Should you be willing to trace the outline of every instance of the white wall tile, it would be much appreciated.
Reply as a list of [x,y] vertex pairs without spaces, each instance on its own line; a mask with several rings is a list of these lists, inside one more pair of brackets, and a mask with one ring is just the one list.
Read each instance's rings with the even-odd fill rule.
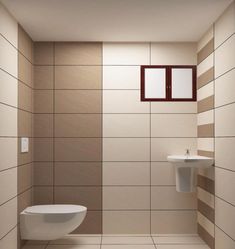
[[228,249],[235,248],[235,241],[233,240],[226,234],[220,229],[217,227],[215,227],[215,249]]
[[210,96],[214,94],[214,82],[212,82],[200,88],[197,92],[197,101],[199,101]]
[[214,123],[214,110],[208,110],[210,111],[203,112],[198,114],[197,117],[197,125],[201,125]]
[[151,162],[151,185],[175,185],[175,170],[173,165],[167,162]]
[[214,198],[215,198],[213,194],[210,193],[199,187],[197,189],[197,195],[198,199],[202,201],[212,208],[214,209]]
[[17,146],[18,148],[17,138],[0,138],[0,147],[1,155],[0,166],[0,170],[3,170],[8,168],[17,166]]
[[17,241],[18,243],[17,236],[17,228],[15,228],[3,238],[0,241],[0,248],[7,249],[13,249],[17,248]]
[[197,102],[151,102],[151,113],[197,113]]
[[199,41],[197,45],[197,51],[200,51],[214,36],[213,31],[213,27],[212,25]]
[[214,61],[213,63],[214,55],[213,53],[210,55],[197,66],[197,76],[199,76],[214,66]]
[[17,136],[17,109],[0,103],[0,114],[1,118],[0,127],[0,136]]
[[197,220],[200,225],[213,237],[214,237],[214,223],[213,223],[203,215],[199,212],[198,212],[197,216]]
[[198,150],[213,151],[214,151],[214,139],[212,138],[198,138],[197,143],[198,141]]

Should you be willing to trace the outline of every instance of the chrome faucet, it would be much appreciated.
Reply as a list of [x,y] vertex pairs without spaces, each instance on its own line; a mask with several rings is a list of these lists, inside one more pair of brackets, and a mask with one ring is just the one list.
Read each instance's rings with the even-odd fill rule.
[[185,154],[186,156],[190,156],[190,150],[188,149],[186,149],[186,153]]

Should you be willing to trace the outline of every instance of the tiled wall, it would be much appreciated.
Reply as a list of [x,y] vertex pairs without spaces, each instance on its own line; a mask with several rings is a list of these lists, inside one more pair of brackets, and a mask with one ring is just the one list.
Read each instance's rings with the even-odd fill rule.
[[211,170],[201,171],[199,176],[198,197],[198,231],[202,238],[209,244],[211,248],[222,249],[228,249],[235,248],[235,230],[234,223],[235,219],[234,196],[234,182],[235,178],[234,157],[234,149],[235,119],[234,115],[235,111],[234,103],[235,101],[234,89],[235,71],[235,4],[233,3],[214,24],[201,40],[198,45],[198,99],[198,137],[198,153],[202,155],[215,156],[215,166]]
[[18,27],[17,23],[0,3],[0,117],[1,115],[0,124],[0,203],[0,248],[4,248],[8,249],[17,247],[17,170],[17,138],[18,134],[17,129],[17,109],[18,105],[17,101],[18,85],[17,81],[18,75],[17,61],[18,47],[18,37],[17,33]]
[[196,194],[177,193],[175,189],[175,176],[173,167],[167,161],[167,155],[178,153],[184,154],[188,147],[192,153],[196,151],[196,102],[140,102],[140,65],[163,64],[196,65],[196,45],[191,43],[103,43],[103,50],[103,233],[196,233]]
[[35,42],[35,55],[34,80],[35,84],[34,99],[34,144],[35,148],[34,153],[34,204],[59,203],[78,204],[88,206],[88,213],[86,219],[76,232],[85,233],[102,233],[102,227],[102,138],[102,69],[102,43],[41,43]]

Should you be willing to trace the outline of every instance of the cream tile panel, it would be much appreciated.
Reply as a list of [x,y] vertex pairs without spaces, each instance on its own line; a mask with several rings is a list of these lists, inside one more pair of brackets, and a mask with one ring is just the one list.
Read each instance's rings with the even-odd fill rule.
[[166,65],[188,65],[186,64],[192,65],[197,64],[196,53],[196,43],[190,42],[171,42],[167,43],[165,42],[163,43],[151,43],[151,64]]
[[80,245],[78,246],[85,245],[97,245],[101,244],[101,236],[99,235],[94,234],[86,235],[87,234],[83,235],[76,234],[72,235],[71,234],[66,236],[65,236],[59,239],[51,241],[50,244],[59,245]]
[[215,224],[224,231],[234,240],[235,238],[235,221],[234,223],[235,217],[235,207],[218,198],[215,198],[215,211],[216,209],[215,216]]
[[224,106],[219,108],[215,110],[215,136],[235,136],[235,104],[231,104],[231,105]]
[[197,142],[198,144],[198,150],[213,151],[214,151],[214,139],[212,138],[198,138]]
[[156,248],[161,249],[188,249],[190,246],[190,249],[209,249],[209,247],[208,246],[204,244],[205,245],[193,245],[190,244],[186,245],[158,245],[158,247]]
[[124,246],[120,248],[124,249],[122,248],[126,246],[124,245],[144,245],[153,244],[152,238],[150,236],[146,237],[140,236],[132,236],[131,238],[131,235],[126,236],[122,236],[118,235],[119,236],[112,236],[114,237],[108,236],[103,236],[102,239],[102,244],[111,245],[122,245]]
[[234,193],[235,185],[235,172],[233,172],[226,170],[215,167],[215,192],[216,196],[220,197],[225,200],[234,205],[235,205],[235,197]]
[[199,187],[197,189],[197,195],[198,199],[199,199],[205,203],[209,206],[214,209],[214,195],[213,195]]
[[203,36],[200,40],[197,45],[197,51],[199,51],[212,39],[214,35],[213,34],[213,26],[211,26],[208,30]]
[[235,51],[235,34],[230,38],[222,45],[216,50],[215,51],[215,78],[216,78],[221,75],[235,67],[235,55],[234,57]]
[[[161,236],[153,237],[154,242],[158,245],[163,244],[170,244],[174,247],[173,245],[178,244],[182,245],[185,244],[204,244],[204,242],[199,236],[191,235],[193,236],[187,235],[178,235],[180,236],[174,235],[173,236],[167,235],[169,236],[165,235],[167,236]],[[190,249],[192,249],[191,246]]]
[[211,167],[207,169],[200,169],[199,167],[198,172],[198,174],[202,175],[212,180],[216,179],[215,178],[214,167]]
[[136,245],[124,245],[120,244],[122,245],[103,245],[102,244],[101,249],[155,249],[155,246],[152,244],[151,246],[150,244],[146,245],[147,244],[143,245],[140,244]]
[[214,123],[214,110],[208,110],[210,111],[203,112],[198,114],[197,117],[197,125],[201,125]]
[[0,33],[9,41],[16,47],[18,46],[18,25],[17,21],[16,21],[2,4],[0,4]]
[[197,152],[196,151],[197,144],[196,142],[197,138],[152,138],[151,143],[152,141],[151,150],[151,156],[152,156],[151,160],[156,161],[167,161],[167,156],[169,155],[180,154],[184,154],[186,149],[188,148],[192,154]]
[[17,109],[1,104],[0,105],[0,114],[1,118],[0,127],[0,136],[17,136]]
[[215,23],[215,47],[217,47],[222,44],[225,40],[235,32],[235,5],[233,1],[233,4],[230,5],[221,16]]
[[151,162],[151,185],[175,185],[175,170],[171,163],[166,162]]
[[18,169],[15,168],[11,169],[0,172],[0,205],[5,202],[17,195],[17,170]]
[[214,94],[214,82],[212,82],[208,84],[201,88],[197,91],[197,101],[199,101],[208,97]]
[[216,138],[215,141],[215,152],[216,150],[215,157],[215,165],[221,167],[235,171],[235,166],[234,161],[235,163],[235,155],[234,151],[235,145],[235,138]]
[[214,59],[214,53],[213,53],[210,55],[197,66],[197,76],[199,76],[214,66],[213,57]]
[[197,120],[196,122],[197,117],[196,114],[152,114],[151,117],[151,136],[154,137],[196,137],[197,135]]
[[150,135],[150,114],[103,114],[103,137],[149,137]]
[[0,55],[1,53],[0,62],[0,68],[4,70],[15,77],[19,76],[17,74],[18,71],[17,68],[17,61],[18,59],[17,54],[17,50],[7,41],[1,36],[0,37]]
[[230,71],[224,75],[215,80],[215,105],[216,107],[233,102],[235,102],[235,86],[234,82],[235,76],[235,69],[231,70],[233,71]]
[[199,212],[197,214],[197,220],[200,225],[213,237],[214,237],[214,224],[203,215]]
[[1,70],[0,71],[0,102],[17,107],[17,101],[18,87],[17,80],[5,72]]
[[17,247],[17,228],[14,228],[13,230],[2,239],[0,241],[0,248],[7,249],[16,249]]
[[103,89],[140,89],[140,66],[103,66]]
[[152,233],[161,234],[192,234],[196,233],[197,228],[196,221],[196,212],[194,211],[152,211],[151,220],[152,229],[151,230]]
[[103,113],[149,113],[150,111],[150,104],[147,102],[141,102],[140,99],[140,91],[138,90],[104,90],[103,93]]
[[136,187],[138,186],[129,187],[119,186],[121,187],[113,186],[103,186],[103,210],[146,210],[150,208],[150,187]]
[[149,161],[150,159],[150,139],[146,138],[103,138],[103,161]]
[[151,102],[151,113],[197,113],[197,103],[195,102]]
[[132,234],[149,234],[150,232],[150,212],[146,211],[103,211],[103,233],[106,234],[117,234],[115,233],[123,234],[127,233]]
[[17,143],[17,138],[0,138],[0,147],[1,155],[0,166],[0,170],[3,170],[8,168],[17,166],[17,152],[18,154],[17,148],[18,144]]
[[103,174],[103,186],[108,185],[149,185],[150,183],[150,163],[146,162],[103,162],[103,166],[102,170]]
[[196,193],[181,193],[177,192],[175,186],[155,186],[151,188],[151,209],[166,210],[187,209],[196,209],[197,205],[196,200],[197,200]]
[[149,64],[150,57],[149,52],[150,43],[103,43],[103,64],[106,65],[145,65]]
[[11,200],[3,205],[0,206],[0,218],[1,222],[0,231],[0,238],[1,238],[5,235],[12,229],[16,226],[17,222],[17,198],[15,198]]
[[228,249],[235,248],[235,241],[233,240],[221,230],[217,227],[215,225],[215,249]]

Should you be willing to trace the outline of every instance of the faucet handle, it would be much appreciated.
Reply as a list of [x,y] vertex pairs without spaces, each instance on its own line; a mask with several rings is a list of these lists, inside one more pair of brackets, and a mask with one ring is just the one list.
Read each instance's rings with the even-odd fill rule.
[[190,155],[190,150],[188,149],[186,149],[186,151],[185,155]]

